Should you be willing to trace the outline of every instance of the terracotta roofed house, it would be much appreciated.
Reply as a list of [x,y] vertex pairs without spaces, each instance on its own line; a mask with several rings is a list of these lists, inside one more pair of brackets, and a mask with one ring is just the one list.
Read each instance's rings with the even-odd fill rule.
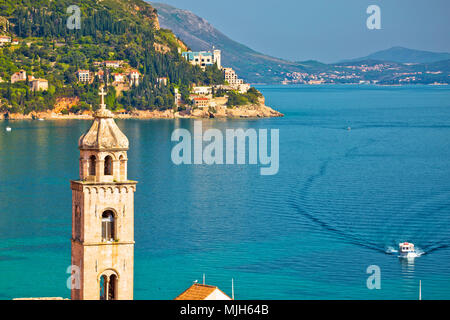
[[209,107],[210,105],[210,99],[206,97],[196,97],[192,100],[194,100],[194,104],[195,106],[200,108]]
[[174,299],[177,300],[233,300],[216,286],[214,286],[195,283],[194,284]]
[[19,81],[26,81],[27,77],[26,75],[26,71],[25,70],[21,70],[18,72],[14,73],[11,77],[11,83],[15,83]]

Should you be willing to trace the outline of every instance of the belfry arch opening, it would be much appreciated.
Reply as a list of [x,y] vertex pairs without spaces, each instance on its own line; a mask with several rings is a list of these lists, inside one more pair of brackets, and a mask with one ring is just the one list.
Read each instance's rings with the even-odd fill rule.
[[116,274],[112,273],[113,274],[103,274],[100,278],[100,300],[116,300],[117,298],[117,286],[118,278]]
[[92,155],[89,159],[89,175],[91,176],[95,176],[96,174],[96,159],[95,155]]
[[113,160],[112,162],[112,157],[108,155],[109,156],[105,157],[104,164],[104,174],[105,176],[109,176],[113,174],[112,166]]
[[115,233],[115,218],[114,213],[110,210],[106,210],[102,215],[102,241],[112,241],[116,240]]

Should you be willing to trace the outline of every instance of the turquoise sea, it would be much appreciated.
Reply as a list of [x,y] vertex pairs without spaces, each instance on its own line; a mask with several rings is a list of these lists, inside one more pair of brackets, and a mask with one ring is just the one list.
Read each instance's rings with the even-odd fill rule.
[[[286,114],[284,118],[234,121],[203,120],[203,128],[263,128],[280,130],[280,169],[276,176],[261,176],[256,165],[205,165],[177,166],[171,163],[171,134],[175,128],[192,128],[193,120],[122,120],[117,123],[130,140],[129,177],[139,181],[135,201],[135,299],[172,299],[205,274],[207,283],[216,285],[230,295],[233,277],[236,299],[418,299],[420,279],[423,299],[450,299],[450,91],[449,87],[427,86],[385,87],[373,86],[260,86],[268,105]],[[71,196],[69,180],[78,178],[78,138],[90,125],[90,121],[0,121],[0,300],[14,297],[71,296],[66,284],[70,260]],[[411,241],[425,254],[409,262],[398,258],[392,251],[402,241]],[[368,290],[366,268],[375,264],[381,269],[381,289]],[[13,131],[5,132],[6,125]]]

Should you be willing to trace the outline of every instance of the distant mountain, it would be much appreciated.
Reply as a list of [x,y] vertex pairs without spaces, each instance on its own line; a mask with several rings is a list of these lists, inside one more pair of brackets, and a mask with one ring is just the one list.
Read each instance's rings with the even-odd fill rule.
[[411,84],[449,83],[450,53],[437,53],[397,47],[374,53],[366,57],[348,60],[333,64],[326,64],[313,60],[292,62],[262,54],[248,47],[229,38],[205,20],[189,11],[176,8],[166,4],[150,3],[157,11],[161,27],[172,30],[175,35],[182,40],[194,51],[212,50],[213,45],[222,51],[222,65],[236,70],[240,78],[244,78],[245,82],[271,84],[277,83],[294,84],[347,83]]
[[392,62],[403,63],[431,63],[450,59],[450,53],[440,53],[418,50],[410,49],[402,47],[397,46],[389,49],[376,52],[365,57],[350,59],[341,62],[346,62],[368,60],[388,61]]
[[159,21],[162,28],[170,29],[194,51],[211,50],[213,46],[222,51],[222,65],[235,69],[239,76],[245,80],[252,83],[280,83],[285,77],[284,72],[301,72],[305,70],[303,66],[297,63],[291,62],[259,53],[242,44],[232,40],[214,27],[204,19],[196,15],[189,11],[176,8],[166,4],[151,2],[152,6],[158,11]]

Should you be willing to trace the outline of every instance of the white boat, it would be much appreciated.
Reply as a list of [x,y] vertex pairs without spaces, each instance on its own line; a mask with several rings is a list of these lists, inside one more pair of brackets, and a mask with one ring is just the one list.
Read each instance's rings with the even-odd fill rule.
[[40,121],[44,121],[44,119],[43,118],[39,118],[36,120]]
[[6,127],[6,131],[9,132],[11,132],[12,129],[10,127]]
[[418,256],[417,252],[415,250],[414,244],[406,242],[404,242],[399,244],[399,249],[400,257],[409,258],[413,258]]

